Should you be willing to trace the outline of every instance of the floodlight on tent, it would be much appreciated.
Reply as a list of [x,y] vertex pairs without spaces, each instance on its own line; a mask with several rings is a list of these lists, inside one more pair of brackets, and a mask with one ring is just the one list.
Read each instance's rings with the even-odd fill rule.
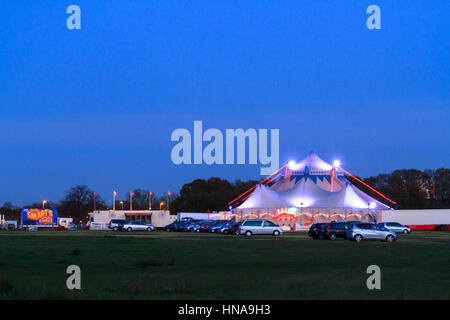
[[340,167],[341,163],[339,160],[334,160],[333,163],[333,167]]
[[301,164],[295,162],[295,161],[292,160],[288,162],[288,166],[289,170],[299,170],[301,166]]
[[370,202],[369,204],[369,208],[374,209],[376,207],[376,203],[374,202]]
[[292,160],[288,162],[288,166],[290,170],[294,170],[294,169],[296,165],[295,161]]
[[307,198],[296,198],[298,199],[293,199],[293,204],[297,207],[309,207],[313,205],[314,201],[313,199]]

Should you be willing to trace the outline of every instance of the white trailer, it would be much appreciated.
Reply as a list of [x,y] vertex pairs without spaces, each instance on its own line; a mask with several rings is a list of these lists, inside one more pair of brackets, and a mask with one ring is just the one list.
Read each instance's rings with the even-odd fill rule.
[[177,213],[177,220],[180,221],[193,219],[196,220],[219,220],[219,217],[209,213],[191,212],[181,212]]
[[109,230],[108,226],[110,221],[113,219],[120,219],[133,221],[140,220],[153,225],[157,228],[162,228],[176,220],[176,216],[170,215],[170,211],[166,210],[114,210],[97,210],[99,211],[90,212],[89,217],[88,228],[91,230]]
[[177,213],[177,220],[180,221],[189,219],[200,220],[229,220],[233,218],[234,217],[233,212],[229,211],[221,211],[217,212],[204,213],[196,212],[181,212]]
[[450,230],[450,209],[417,209],[413,210],[382,210],[377,217],[377,221],[382,222],[398,222],[409,227],[413,230]]

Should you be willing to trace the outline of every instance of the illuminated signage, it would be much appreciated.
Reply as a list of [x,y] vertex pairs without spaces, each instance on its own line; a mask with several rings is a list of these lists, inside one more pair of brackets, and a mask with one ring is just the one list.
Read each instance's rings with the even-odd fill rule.
[[281,214],[277,214],[276,219],[279,220],[292,221],[296,219],[295,215],[288,214],[284,213],[279,213]]
[[42,209],[34,208],[32,209],[23,209],[22,212],[22,220],[23,224],[26,224],[30,222],[34,222],[31,224],[57,224],[57,210],[55,209]]

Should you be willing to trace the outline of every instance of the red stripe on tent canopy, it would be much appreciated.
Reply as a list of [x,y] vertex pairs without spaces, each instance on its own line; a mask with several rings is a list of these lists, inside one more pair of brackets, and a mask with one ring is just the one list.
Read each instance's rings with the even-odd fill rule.
[[[245,197],[241,199],[241,202],[243,202],[247,199],[253,194],[251,193],[249,194]],[[267,182],[267,184],[268,184],[277,178],[282,174],[280,172],[279,174],[274,177],[274,178]]]
[[[252,190],[257,186],[260,184],[256,184],[256,185],[246,191],[233,200],[228,203],[228,205],[229,205],[237,200],[247,193]],[[281,170],[288,165],[285,164],[273,173],[261,181],[259,182],[262,183]]]
[[345,173],[349,175],[353,178],[367,187],[371,190],[373,191],[385,199],[394,204],[397,205],[397,203],[387,197],[380,192],[370,186],[362,181],[345,170],[340,167],[337,167],[340,169]]
[[280,172],[279,174],[278,174],[273,178],[271,180],[267,181],[267,184],[271,183],[273,181],[278,178],[281,174]]
[[241,202],[243,202],[250,197],[252,193],[249,194],[245,197],[241,199]]

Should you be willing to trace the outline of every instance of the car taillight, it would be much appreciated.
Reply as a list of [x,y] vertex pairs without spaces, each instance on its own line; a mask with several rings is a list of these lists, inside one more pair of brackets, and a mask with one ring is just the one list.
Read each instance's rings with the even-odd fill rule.
[[350,232],[353,232],[355,230],[351,229]]

